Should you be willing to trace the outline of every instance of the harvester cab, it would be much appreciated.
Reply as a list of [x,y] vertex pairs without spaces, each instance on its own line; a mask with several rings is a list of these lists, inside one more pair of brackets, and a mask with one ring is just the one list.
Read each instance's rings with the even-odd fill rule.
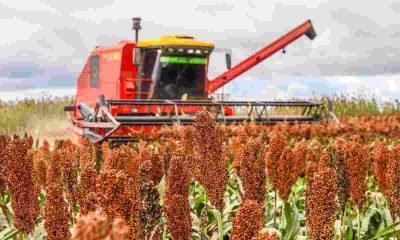
[[206,75],[209,56],[215,46],[211,43],[203,42],[196,40],[192,37],[188,36],[162,36],[159,40],[149,41],[140,41],[137,46],[135,53],[136,57],[134,62],[140,67],[136,78],[151,79],[153,85],[146,97],[148,99],[167,99],[171,100],[182,99],[183,95],[188,99],[206,99]]
[[[200,110],[206,110],[213,114],[217,122],[228,124],[233,124],[250,121],[261,124],[272,124],[282,122],[296,123],[321,121],[325,112],[324,106],[318,103],[303,101],[292,102],[252,101],[216,101],[211,97],[214,92],[249,69],[304,35],[311,39],[315,38],[316,34],[312,25],[311,21],[307,21],[239,63],[231,67],[230,53],[227,53],[227,71],[211,80],[207,77],[210,55],[214,49],[214,43],[200,41],[190,36],[178,35],[164,36],[157,40],[144,40],[138,41],[138,31],[141,23],[135,18],[136,41],[121,41],[116,45],[112,46],[98,47],[91,53],[77,81],[77,93],[74,106],[64,108],[71,118],[72,123],[70,129],[72,141],[79,145],[85,137],[96,143],[104,141],[116,141],[121,142],[134,140],[131,134],[135,131],[148,132],[159,129],[163,126],[177,124],[193,124],[193,115]],[[297,109],[287,116],[287,112],[280,109]]]

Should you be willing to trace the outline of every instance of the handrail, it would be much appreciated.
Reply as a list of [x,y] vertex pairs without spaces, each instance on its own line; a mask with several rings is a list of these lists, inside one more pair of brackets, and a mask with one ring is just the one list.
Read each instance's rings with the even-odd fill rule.
[[[154,83],[153,79],[149,78],[127,78],[126,77],[125,82],[133,83],[135,85],[132,88],[126,87],[125,91],[135,95],[135,97],[137,97],[136,95],[147,95],[147,97],[150,96],[150,95],[152,91],[152,84],[154,84]],[[148,91],[143,91],[141,84],[146,82],[149,82],[150,84],[148,88]],[[135,91],[130,91],[127,89],[132,89]],[[138,83],[140,83],[139,87],[138,84]],[[138,90],[139,88],[139,92]]]

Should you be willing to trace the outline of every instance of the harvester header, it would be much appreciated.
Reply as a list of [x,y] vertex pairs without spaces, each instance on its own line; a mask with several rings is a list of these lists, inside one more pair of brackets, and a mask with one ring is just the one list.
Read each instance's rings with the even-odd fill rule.
[[[226,54],[227,70],[219,76],[211,80],[207,76],[210,57],[215,47],[213,43],[198,40],[193,37],[184,35],[174,35],[164,36],[156,40],[138,40],[138,33],[141,28],[140,23],[140,18],[134,18],[134,29],[136,33],[136,41],[121,41],[116,45],[96,48],[90,55],[77,81],[77,93],[74,107],[65,107],[72,120],[71,130],[72,140],[78,145],[84,138],[88,138],[95,142],[110,141],[132,141],[131,132],[139,130],[146,132],[159,129],[164,125],[193,123],[193,115],[200,110],[206,110],[213,114],[217,122],[232,124],[250,121],[261,124],[272,124],[280,122],[311,122],[323,120],[324,107],[320,104],[309,102],[292,102],[216,101],[212,95],[215,91],[278,51],[283,49],[297,39],[304,35],[311,39],[315,38],[316,34],[311,21],[307,21],[287,33],[272,43],[264,47],[231,68],[230,54]],[[280,115],[273,109],[290,107],[300,109],[295,115]]]

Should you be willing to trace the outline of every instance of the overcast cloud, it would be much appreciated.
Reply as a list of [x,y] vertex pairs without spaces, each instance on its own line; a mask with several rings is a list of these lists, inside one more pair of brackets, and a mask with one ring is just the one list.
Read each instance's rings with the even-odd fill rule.
[[[74,86],[76,77],[79,73],[89,53],[95,46],[115,44],[122,39],[133,39],[131,28],[131,17],[140,15],[143,19],[140,38],[157,38],[161,35],[170,34],[189,34],[203,40],[214,41],[218,47],[232,48],[234,64],[267,43],[271,42],[286,32],[308,19],[312,19],[318,36],[313,42],[304,37],[287,47],[287,54],[276,54],[241,77],[236,84],[232,83],[228,89],[241,94],[248,92],[253,87],[269,94],[275,89],[288,93],[290,89],[297,89],[300,94],[318,91],[322,93],[341,91],[360,90],[357,86],[368,84],[364,88],[381,96],[394,93],[387,89],[388,84],[392,84],[393,89],[400,89],[400,2],[393,0],[370,1],[354,0],[318,1],[276,0],[182,1],[176,0],[160,1],[104,0],[69,1],[47,0],[0,0],[0,27],[3,33],[0,39],[0,88],[12,90],[18,88],[57,86]],[[215,75],[223,70],[222,56],[214,55],[210,75]],[[384,90],[371,89],[370,83],[376,81],[376,88]]]

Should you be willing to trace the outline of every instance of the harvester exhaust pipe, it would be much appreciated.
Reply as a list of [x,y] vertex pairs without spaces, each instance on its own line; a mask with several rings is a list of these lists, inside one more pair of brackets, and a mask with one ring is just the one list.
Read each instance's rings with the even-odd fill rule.
[[133,18],[132,17],[133,24],[132,29],[135,30],[135,42],[138,43],[139,37],[139,31],[141,28],[141,18],[137,17]]
[[90,122],[95,122],[95,115],[93,110],[86,104],[82,102],[81,101],[78,105],[78,109],[80,113],[85,120],[85,121]]

